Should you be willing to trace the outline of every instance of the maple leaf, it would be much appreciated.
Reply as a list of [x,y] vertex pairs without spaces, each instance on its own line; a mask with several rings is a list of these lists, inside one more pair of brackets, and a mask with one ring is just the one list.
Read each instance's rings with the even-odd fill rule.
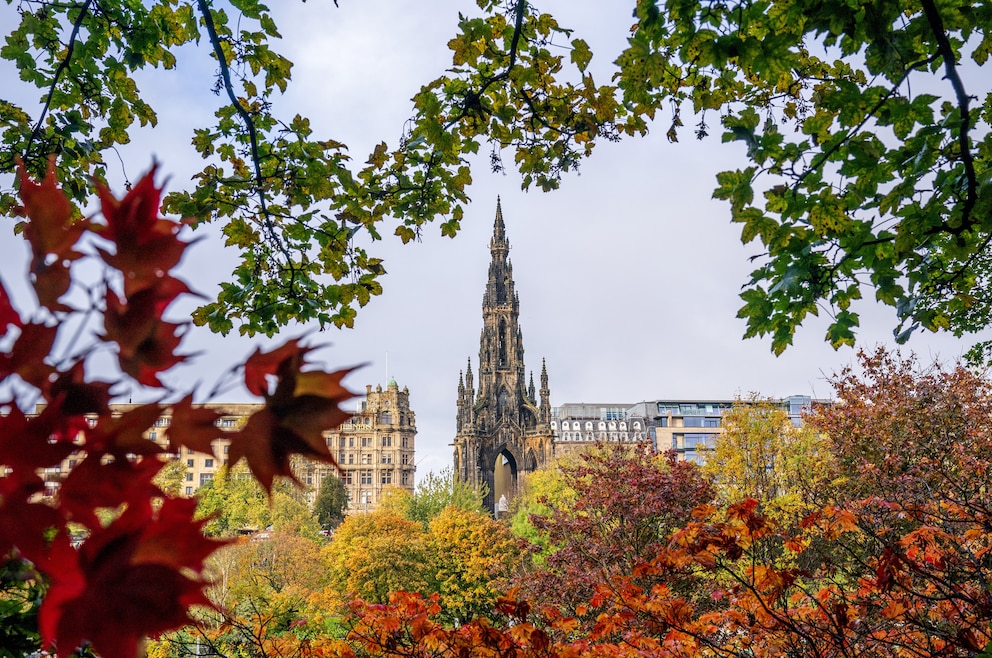
[[81,645],[88,642],[102,658],[135,658],[142,637],[156,634],[191,623],[189,608],[194,605],[213,607],[203,592],[202,568],[205,557],[226,543],[201,536],[202,521],[194,521],[195,502],[168,499],[156,513],[147,501],[128,506],[119,518],[105,528],[96,528],[78,551],[72,550],[61,535],[53,545],[49,559],[37,566],[51,578],[52,584],[39,612],[39,624],[44,648],[55,646],[60,657],[70,655]]
[[[336,465],[322,432],[335,428],[352,415],[339,407],[340,403],[355,396],[341,385],[341,381],[353,368],[330,373],[319,371],[301,371],[310,348],[301,347],[295,339],[268,353],[256,351],[245,363],[245,384],[253,393],[265,395],[266,407],[250,416],[244,428],[231,437],[230,458],[232,465],[244,458],[253,474],[266,491],[271,493],[272,482],[276,476],[285,476],[298,483],[292,472],[289,458],[294,454]],[[278,379],[273,394],[267,394],[269,377]]]
[[130,296],[152,285],[178,264],[189,244],[177,238],[182,224],[158,216],[161,189],[154,186],[154,175],[157,168],[156,163],[122,199],[115,198],[107,187],[97,182],[97,191],[101,201],[101,210],[108,223],[97,231],[101,236],[115,244],[117,251],[113,254],[101,249],[97,250],[105,262],[124,273],[125,296]]
[[62,401],[56,401],[34,417],[28,418],[17,406],[12,406],[8,413],[0,415],[0,464],[10,469],[14,475],[32,475],[39,469],[57,466],[66,456],[79,449],[72,442],[80,426],[67,421],[60,408]]
[[95,510],[99,508],[115,509],[124,504],[139,504],[153,497],[161,497],[164,493],[151,481],[164,465],[160,460],[148,458],[138,460],[120,459],[106,460],[90,454],[75,466],[62,482],[58,490],[59,507],[67,518],[91,528],[98,528],[101,524]]
[[9,326],[22,327],[23,323],[18,313],[12,304],[6,289],[0,280],[0,338],[6,335]]
[[94,427],[86,430],[86,450],[92,454],[110,454],[120,458],[130,454],[137,455],[159,454],[163,450],[156,443],[145,438],[144,434],[162,414],[163,406],[157,403],[148,403],[129,410],[117,416],[101,416]]
[[13,477],[9,474],[0,479],[0,556],[7,556],[14,547],[27,559],[36,562],[44,557],[48,548],[47,538],[52,528],[62,527],[64,521],[55,509],[47,505],[37,502],[38,495],[44,491],[44,482],[37,474],[32,473],[24,477]]
[[87,382],[85,378],[84,365],[83,361],[77,361],[66,371],[59,375],[46,392],[46,398],[51,401],[57,399],[61,399],[61,412],[69,416],[86,414],[109,415],[110,389],[114,383],[100,382]]
[[69,268],[72,262],[83,255],[73,248],[85,230],[89,229],[89,222],[82,220],[74,221],[72,206],[58,185],[53,157],[49,161],[45,177],[40,184],[31,180],[22,164],[18,162],[20,181],[20,194],[23,204],[16,212],[29,219],[24,228],[24,234],[32,248],[31,278],[40,304],[52,310],[66,311],[71,309],[57,301],[67,292],[71,282]]
[[55,326],[50,327],[42,324],[31,323],[22,327],[21,333],[8,352],[0,354],[0,381],[12,374],[17,374],[26,382],[40,389],[45,388],[54,369],[45,362],[52,350],[58,330]]
[[193,395],[189,394],[181,400],[173,405],[170,424],[167,434],[169,439],[169,447],[171,452],[178,453],[181,446],[203,453],[212,453],[212,444],[215,439],[225,438],[227,433],[217,427],[216,422],[223,415],[209,408],[194,408],[192,403]]
[[186,356],[174,354],[182,338],[176,333],[182,325],[163,321],[161,316],[167,306],[180,294],[189,292],[188,287],[182,282],[170,277],[166,277],[130,297],[126,303],[111,290],[107,289],[104,319],[105,333],[100,337],[105,341],[118,343],[118,357],[121,369],[143,385],[157,387],[163,386],[156,375],[185,360]]

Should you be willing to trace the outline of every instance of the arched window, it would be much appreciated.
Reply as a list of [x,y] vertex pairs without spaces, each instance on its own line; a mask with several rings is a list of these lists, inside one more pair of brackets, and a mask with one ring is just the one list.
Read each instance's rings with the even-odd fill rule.
[[383,411],[381,415],[381,424],[392,424],[392,415],[390,411]]

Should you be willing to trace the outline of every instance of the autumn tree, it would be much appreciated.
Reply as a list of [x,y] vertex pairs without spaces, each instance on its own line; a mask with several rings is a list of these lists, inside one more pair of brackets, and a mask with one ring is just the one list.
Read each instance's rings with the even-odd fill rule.
[[384,603],[391,591],[425,591],[430,579],[423,526],[418,522],[409,520],[388,511],[377,510],[366,514],[357,514],[346,517],[322,552],[322,559],[327,568],[331,587],[342,604],[355,597],[374,603]]
[[229,536],[272,528],[277,531],[289,534],[302,534],[313,539],[319,534],[320,528],[310,511],[305,501],[298,493],[298,489],[287,481],[276,483],[268,494],[242,465],[230,469],[222,468],[214,479],[206,482],[196,490],[197,516],[206,520],[205,531],[214,536]]
[[688,521],[694,508],[710,501],[713,496],[713,488],[695,464],[676,461],[673,454],[661,455],[642,445],[607,443],[583,454],[575,463],[559,466],[568,485],[576,494],[565,505],[545,499],[550,513],[531,516],[531,523],[547,535],[547,552],[543,565],[517,579],[527,598],[572,611],[589,600],[599,586],[609,586],[615,577],[633,573],[639,566],[650,562],[667,543],[670,534]]
[[348,504],[348,492],[342,480],[332,475],[327,475],[322,479],[313,507],[313,511],[321,527],[325,529],[334,529],[343,521]]
[[810,425],[827,435],[843,481],[842,490],[848,499],[876,496],[895,502],[917,504],[937,498],[949,498],[966,505],[975,496],[982,495],[986,486],[982,464],[992,461],[992,388],[987,380],[960,364],[945,369],[938,362],[923,368],[914,357],[905,358],[880,348],[873,353],[860,353],[859,368],[846,368],[832,381],[838,404],[821,408],[809,418]]
[[425,541],[432,569],[430,589],[422,593],[437,592],[445,617],[463,622],[489,612],[506,589],[512,576],[519,572],[523,564],[525,552],[521,543],[506,526],[483,512],[449,506],[430,521]]
[[738,399],[722,418],[723,429],[717,440],[702,453],[705,459],[702,469],[713,481],[719,496],[727,503],[739,503],[748,497],[760,501],[766,513],[781,521],[798,522],[807,512],[811,503],[818,501],[822,504],[829,501],[829,485],[832,480],[832,461],[829,442],[820,432],[808,426],[794,427],[789,416],[779,403],[753,395],[747,399]]
[[538,549],[532,558],[542,565],[546,556],[550,551],[548,535],[533,524],[531,518],[541,518],[549,516],[554,509],[566,509],[572,506],[576,499],[577,493],[570,485],[562,468],[564,464],[574,465],[577,458],[572,452],[557,457],[551,462],[527,476],[511,504],[510,526],[515,535],[525,540]]
[[438,473],[430,472],[417,483],[413,496],[407,500],[408,508],[404,515],[408,518],[422,523],[426,529],[432,519],[436,517],[449,506],[468,511],[483,511],[483,503],[486,493],[484,489],[471,485],[456,478],[452,469],[448,466]]

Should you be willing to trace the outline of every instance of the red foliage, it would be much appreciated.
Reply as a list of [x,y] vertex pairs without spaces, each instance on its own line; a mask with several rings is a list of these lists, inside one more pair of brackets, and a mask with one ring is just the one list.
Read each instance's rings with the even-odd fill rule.
[[[284,476],[295,480],[290,463],[290,456],[296,454],[332,464],[336,463],[326,443],[323,432],[338,426],[351,415],[339,407],[339,403],[351,398],[353,394],[341,385],[341,381],[351,370],[343,370],[331,373],[319,371],[302,371],[309,348],[302,347],[294,340],[271,352],[256,351],[245,363],[245,381],[249,391],[265,396],[266,407],[250,416],[244,428],[231,437],[230,458],[233,464],[244,458],[256,479],[270,492],[274,476]],[[276,381],[273,393],[268,393],[270,377]]]
[[[638,573],[639,567],[648,563],[666,546],[671,533],[690,520],[694,508],[713,500],[712,486],[694,464],[676,461],[673,454],[663,457],[648,448],[614,444],[599,445],[595,451],[582,455],[580,464],[562,466],[563,476],[576,493],[575,503],[553,508],[548,516],[532,516],[530,522],[547,533],[549,542],[554,548],[546,560],[546,567],[524,575],[517,581],[525,593],[535,600],[569,609],[590,599],[600,586],[609,585],[614,577]],[[640,572],[644,577],[640,582],[649,589],[652,581],[651,573]]]
[[[38,615],[43,647],[66,657],[87,643],[103,658],[134,658],[143,637],[188,624],[190,605],[210,605],[204,594],[204,560],[223,543],[203,537],[201,521],[194,521],[195,500],[169,498],[152,480],[163,466],[161,447],[144,436],[168,407],[155,403],[138,406],[119,415],[110,413],[111,390],[116,383],[87,381],[84,361],[59,360],[52,352],[74,311],[61,300],[70,287],[72,263],[83,256],[80,245],[84,237],[106,240],[111,249],[97,249],[105,264],[119,273],[107,276],[102,340],[115,345],[121,370],[145,386],[162,387],[159,375],[186,358],[177,354],[183,326],[163,319],[172,302],[190,289],[170,273],[189,245],[178,237],[182,223],[158,217],[159,190],[153,183],[154,168],[120,201],[101,186],[100,196],[107,225],[98,229],[88,221],[75,219],[51,168],[40,185],[21,172],[22,215],[27,218],[24,233],[32,248],[31,280],[43,318],[26,324],[0,285],[0,335],[7,338],[7,348],[0,356],[0,380],[23,399],[43,398],[46,406],[35,416],[27,416],[14,400],[5,403],[0,420],[0,559],[15,556],[29,560],[50,585]],[[346,418],[336,404],[352,395],[339,384],[346,372],[303,371],[305,349],[293,341],[272,352],[279,360],[269,368],[254,356],[245,371],[250,389],[265,396],[266,405],[235,438],[233,459],[243,456],[268,489],[276,475],[291,475],[288,466],[292,453],[331,460],[320,434]],[[169,438],[172,451],[181,446],[212,454],[211,441],[219,436],[216,412],[194,408],[190,394],[173,405]],[[52,497],[39,473],[57,466],[72,455],[76,463]],[[77,550],[70,541],[69,522],[82,525],[88,534]],[[271,373],[278,381],[271,395],[260,385]]]

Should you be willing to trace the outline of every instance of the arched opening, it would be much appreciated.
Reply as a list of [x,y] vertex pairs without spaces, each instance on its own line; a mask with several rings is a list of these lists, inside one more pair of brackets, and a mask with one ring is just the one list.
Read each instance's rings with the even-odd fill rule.
[[496,456],[493,468],[493,486],[492,490],[493,512],[498,518],[506,512],[505,508],[513,498],[516,492],[517,484],[517,464],[511,453],[505,449]]

